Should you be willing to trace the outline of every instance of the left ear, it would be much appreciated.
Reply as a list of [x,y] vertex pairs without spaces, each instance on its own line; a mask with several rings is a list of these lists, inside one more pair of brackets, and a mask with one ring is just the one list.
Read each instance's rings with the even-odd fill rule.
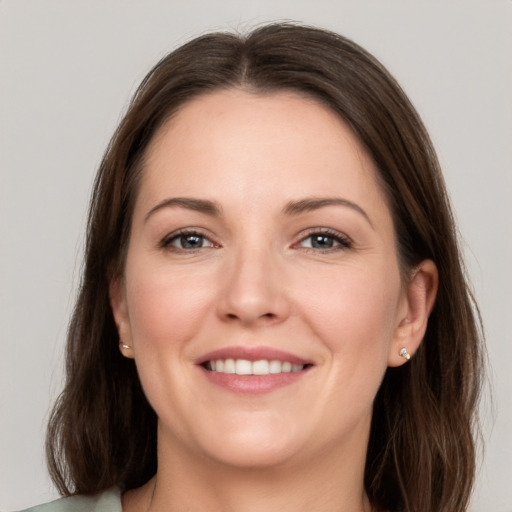
[[388,365],[392,367],[400,366],[408,360],[399,353],[405,348],[408,354],[412,357],[420,345],[425,334],[429,316],[434,305],[438,287],[438,272],[435,263],[431,260],[424,260],[414,270],[408,282],[404,284],[405,288],[397,324],[388,357]]

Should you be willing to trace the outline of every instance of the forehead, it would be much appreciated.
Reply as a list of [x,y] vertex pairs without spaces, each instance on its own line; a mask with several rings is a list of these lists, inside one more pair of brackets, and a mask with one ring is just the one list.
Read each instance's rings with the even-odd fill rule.
[[325,196],[340,193],[352,195],[352,199],[362,200],[364,196],[371,200],[381,195],[374,164],[348,126],[330,109],[313,99],[289,91],[262,95],[239,90],[226,90],[203,95],[186,104],[160,128],[147,150],[143,174],[141,195],[171,193],[175,195],[226,195],[229,191],[247,200],[272,195],[283,200],[310,195]]
[[227,89],[201,95],[182,105],[172,117],[157,131],[148,149],[148,157],[163,145],[169,145],[171,137],[177,145],[186,140],[187,144],[203,144],[207,142],[215,142],[215,136],[230,137],[233,143],[238,135],[238,143],[242,142],[242,137],[248,136],[258,143],[276,147],[279,143],[295,141],[305,143],[304,149],[324,146],[336,140],[344,139],[345,144],[351,145],[354,152],[364,153],[360,143],[343,120],[328,107],[315,99],[292,91],[282,91],[263,94],[250,92],[240,89]]

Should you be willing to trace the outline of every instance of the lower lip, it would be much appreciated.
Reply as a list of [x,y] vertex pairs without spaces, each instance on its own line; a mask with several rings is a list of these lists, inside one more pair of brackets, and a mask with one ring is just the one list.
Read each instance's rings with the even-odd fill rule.
[[310,367],[297,372],[282,373],[263,375],[246,375],[230,374],[206,370],[205,368],[200,367],[207,379],[214,384],[235,393],[242,394],[261,394],[270,392],[297,382],[309,373]]

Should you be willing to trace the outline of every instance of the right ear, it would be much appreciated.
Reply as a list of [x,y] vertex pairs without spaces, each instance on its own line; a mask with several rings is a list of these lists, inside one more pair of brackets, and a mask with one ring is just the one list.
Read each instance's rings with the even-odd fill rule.
[[111,280],[109,287],[109,296],[110,304],[117,329],[119,337],[119,348],[124,357],[133,359],[134,357],[131,329],[125,291],[124,282],[123,277],[118,275]]

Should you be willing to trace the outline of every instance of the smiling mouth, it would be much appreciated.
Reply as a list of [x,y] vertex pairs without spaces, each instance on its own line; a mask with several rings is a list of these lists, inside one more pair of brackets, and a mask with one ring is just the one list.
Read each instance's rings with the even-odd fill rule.
[[262,359],[253,361],[246,359],[238,359],[228,358],[226,359],[219,359],[207,361],[201,365],[208,371],[216,373],[243,375],[257,375],[255,376],[289,373],[296,373],[304,370],[312,366],[311,364],[296,364],[289,361],[273,360]]

